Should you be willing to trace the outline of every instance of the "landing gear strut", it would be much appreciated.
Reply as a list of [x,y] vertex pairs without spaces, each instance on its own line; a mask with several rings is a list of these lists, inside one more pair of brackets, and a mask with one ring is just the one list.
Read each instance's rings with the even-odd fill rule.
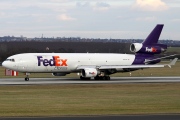
[[29,81],[29,77],[30,73],[24,73],[26,74],[25,81]]

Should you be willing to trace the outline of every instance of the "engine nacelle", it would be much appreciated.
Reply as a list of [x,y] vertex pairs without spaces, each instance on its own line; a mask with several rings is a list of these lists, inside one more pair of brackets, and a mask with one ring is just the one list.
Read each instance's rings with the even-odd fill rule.
[[148,45],[144,45],[141,43],[134,43],[130,45],[130,51],[135,53],[139,53],[154,54],[160,54],[161,52],[165,52],[167,48],[167,46],[162,44],[158,44]]
[[130,51],[135,53],[139,51],[140,51],[143,46],[143,44],[139,43],[134,43],[130,45]]
[[87,78],[88,77],[94,77],[98,75],[99,73],[100,72],[96,70],[98,69],[92,68],[86,68],[82,70],[82,76]]
[[53,76],[67,76],[65,75],[69,73],[52,73]]

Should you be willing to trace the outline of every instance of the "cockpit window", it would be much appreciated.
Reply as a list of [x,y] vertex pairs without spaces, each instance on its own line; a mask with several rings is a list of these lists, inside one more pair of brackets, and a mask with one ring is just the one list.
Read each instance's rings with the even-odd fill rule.
[[15,61],[14,59],[6,59],[6,61],[16,62]]

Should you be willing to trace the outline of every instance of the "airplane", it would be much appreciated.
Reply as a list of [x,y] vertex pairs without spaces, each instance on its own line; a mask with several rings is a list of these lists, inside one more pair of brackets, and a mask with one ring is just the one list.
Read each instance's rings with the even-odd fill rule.
[[110,75],[119,72],[128,72],[148,68],[159,68],[167,66],[171,67],[171,65],[175,65],[177,58],[173,60],[168,64],[157,64],[162,60],[160,59],[171,57],[176,55],[167,56],[159,58],[154,54],[159,54],[167,50],[167,45],[158,43],[159,38],[164,25],[162,24],[157,24],[156,26],[148,36],[142,43],[132,43],[130,46],[130,51],[136,54],[126,54],[104,53],[27,53],[17,54],[9,57],[2,63],[3,67],[20,72],[26,73],[25,81],[29,81],[29,77],[30,73],[52,73],[53,76],[64,76],[70,73],[76,73],[80,74],[80,78],[81,80],[94,78],[96,80],[110,80]]

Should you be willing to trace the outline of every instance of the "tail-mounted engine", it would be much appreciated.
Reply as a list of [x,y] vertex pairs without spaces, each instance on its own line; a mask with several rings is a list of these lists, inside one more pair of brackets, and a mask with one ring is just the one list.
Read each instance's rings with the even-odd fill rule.
[[130,51],[135,53],[139,53],[154,54],[159,54],[166,51],[167,47],[167,45],[161,44],[156,44],[148,45],[144,45],[141,43],[134,43],[130,45]]
[[82,70],[82,76],[85,77],[94,77],[98,75],[99,73],[100,72],[96,70],[98,69],[92,68],[86,68]]

